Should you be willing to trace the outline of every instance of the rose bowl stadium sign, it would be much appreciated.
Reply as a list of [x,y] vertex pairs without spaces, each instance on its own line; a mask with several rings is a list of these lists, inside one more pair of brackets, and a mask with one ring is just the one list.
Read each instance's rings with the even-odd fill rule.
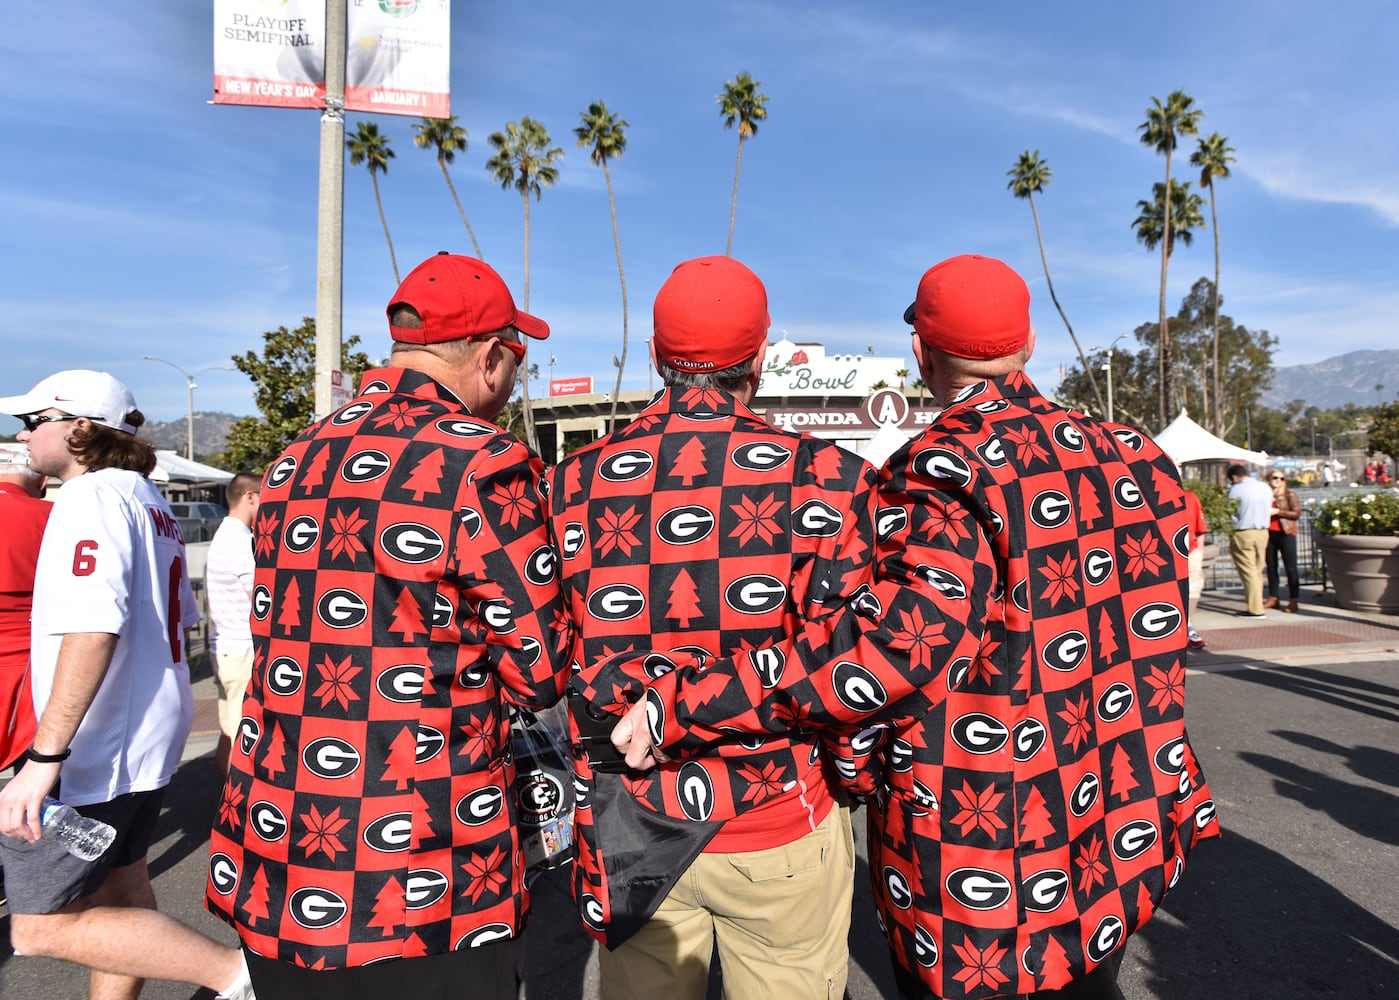
[[896,385],[901,381],[900,370],[907,376],[907,362],[899,358],[883,358],[870,355],[827,355],[820,344],[794,344],[785,339],[769,347],[758,392],[760,398],[827,397],[849,397],[862,398],[868,395],[876,383]]
[[765,418],[776,427],[789,430],[818,432],[825,430],[860,432],[871,432],[883,426],[890,426],[915,433],[933,422],[940,409],[934,406],[914,406],[899,390],[886,388],[874,391],[860,406],[848,408],[765,408]]

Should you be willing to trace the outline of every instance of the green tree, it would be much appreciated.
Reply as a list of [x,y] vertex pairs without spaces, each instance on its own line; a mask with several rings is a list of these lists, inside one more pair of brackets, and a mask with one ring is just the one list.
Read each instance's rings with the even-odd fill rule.
[[468,134],[465,128],[456,125],[456,116],[445,118],[426,117],[414,125],[415,132],[414,143],[418,148],[435,148],[437,152],[437,161],[469,236],[477,257],[484,260],[483,254],[469,222],[447,167],[454,159],[457,152],[465,153],[468,148]]
[[[1215,263],[1214,285],[1216,294],[1214,309],[1217,318],[1218,306],[1217,298],[1220,276],[1220,241],[1216,207],[1216,181],[1230,177],[1229,164],[1235,162],[1234,150],[1227,145],[1227,140],[1217,133],[1212,133],[1207,137],[1199,139],[1198,146],[1190,158],[1191,164],[1200,168],[1200,185],[1208,190],[1211,213],[1211,228],[1213,236]],[[1216,322],[1212,370],[1213,374],[1213,407],[1210,424],[1213,433],[1220,434],[1219,415],[1222,411],[1221,380],[1219,376],[1219,358],[1217,328]]]
[[725,82],[724,92],[716,98],[725,130],[737,124],[738,142],[726,255],[731,256],[741,164],[744,142],[758,132],[758,122],[766,119],[768,97],[757,92],[760,82],[753,80],[749,72],[740,72],[735,79]]
[[389,160],[395,157],[395,152],[390,147],[390,137],[380,134],[375,123],[362,121],[357,123],[357,135],[346,140],[352,167],[366,162],[370,173],[379,215],[388,246],[396,285],[401,281],[391,237],[382,205],[377,176],[380,172],[387,173]]
[[615,431],[617,409],[628,348],[628,315],[627,292],[618,228],[614,194],[608,163],[609,159],[621,156],[626,150],[625,130],[630,124],[610,112],[602,100],[590,104],[587,110],[580,113],[580,124],[573,130],[579,147],[591,147],[589,156],[592,163],[603,170],[607,189],[612,230],[619,274],[622,303],[622,348],[620,358],[614,357],[617,374],[611,405],[609,428]]
[[[264,345],[261,354],[251,351],[231,357],[233,364],[250,379],[255,388],[254,401],[262,416],[240,418],[230,428],[223,452],[211,461],[225,468],[263,471],[281,454],[294,438],[313,422],[316,324],[313,318],[307,316],[298,328],[289,331],[285,326],[263,333]],[[351,336],[342,343],[340,370],[355,383],[372,363],[363,351],[352,350],[361,342],[359,336]]]
[[[1156,407],[1157,369],[1154,346],[1145,346],[1136,352],[1120,348],[1111,352],[1105,349],[1097,349],[1088,354],[1086,367],[1070,367],[1064,373],[1054,395],[1064,404],[1086,412],[1091,410],[1094,399],[1087,371],[1101,371],[1104,364],[1110,364],[1109,382],[1112,392],[1114,421],[1146,430],[1153,422]],[[1143,340],[1143,327],[1138,327],[1136,337],[1143,344],[1154,345],[1159,328],[1152,330],[1150,339]]]
[[[1260,411],[1259,399],[1272,383],[1277,340],[1265,330],[1253,331],[1237,323],[1221,311],[1218,326],[1222,364],[1221,373],[1225,402],[1220,436],[1242,446],[1251,415]],[[1158,322],[1145,322],[1132,332],[1141,349],[1135,352],[1119,349],[1109,358],[1105,350],[1090,352],[1088,362],[1094,368],[1111,361],[1115,417],[1121,422],[1147,430],[1154,419],[1153,411],[1159,403]],[[1198,279],[1170,322],[1179,349],[1183,369],[1191,374],[1179,381],[1173,401],[1179,408],[1198,413],[1211,393],[1204,376],[1204,361],[1213,348],[1213,286],[1207,277]],[[1069,406],[1081,407],[1091,393],[1083,370],[1076,367],[1067,370],[1055,395]]]
[[[1186,246],[1192,245],[1195,230],[1203,226],[1202,199],[1191,191],[1189,183],[1172,180],[1170,184],[1171,197],[1168,202],[1164,195],[1167,186],[1160,183],[1153,184],[1153,201],[1138,200],[1139,215],[1133,222],[1137,239],[1151,251],[1160,244],[1165,260],[1172,256],[1177,239]],[[1158,344],[1159,391],[1160,407],[1165,409],[1167,416],[1162,418],[1162,429],[1169,420],[1176,398],[1172,383],[1174,366],[1173,349],[1170,338],[1169,318],[1161,321],[1161,332]]]
[[[1195,101],[1181,90],[1170,92],[1164,103],[1155,96],[1146,112],[1146,119],[1138,128],[1141,142],[1165,156],[1165,178],[1163,190],[1174,190],[1171,185],[1172,156],[1180,136],[1196,136],[1203,112],[1193,107]],[[1169,418],[1168,412],[1171,383],[1171,344],[1166,305],[1169,252],[1173,245],[1173,205],[1167,201],[1162,219],[1162,250],[1159,307],[1160,332],[1159,345],[1160,392],[1159,419],[1163,428]]]
[[1039,151],[1027,151],[1022,152],[1014,167],[1006,173],[1011,179],[1007,186],[1016,198],[1027,200],[1031,208],[1048,289],[1052,300],[1062,319],[1087,373],[1098,407],[1097,413],[1106,415],[1106,409],[1092,368],[1088,366],[1083,349],[1057,298],[1051,279],[1039,218],[1033,196],[1048,186],[1052,173],[1047,161],[1040,159]]
[[[558,176],[557,161],[565,155],[561,148],[551,146],[552,141],[544,124],[524,115],[518,123],[509,121],[504,130],[491,133],[487,140],[496,153],[486,162],[486,168],[505,191],[513,188],[521,194],[523,203],[523,309],[528,313],[530,297],[529,243],[530,235],[530,194],[540,201],[543,187],[554,185]],[[518,373],[522,394],[522,413],[526,442],[537,451],[538,443],[530,402],[529,387],[529,365],[522,364]]]
[[[1399,458],[1399,399],[1377,406],[1373,412],[1373,419],[1368,430],[1368,441],[1366,452],[1369,456],[1383,455],[1392,458]],[[1392,475],[1397,470],[1390,470]]]

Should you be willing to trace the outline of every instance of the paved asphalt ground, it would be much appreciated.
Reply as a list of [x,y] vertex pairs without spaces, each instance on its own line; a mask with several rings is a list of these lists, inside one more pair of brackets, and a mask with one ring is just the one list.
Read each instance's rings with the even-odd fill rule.
[[[1208,649],[1191,655],[1187,710],[1192,738],[1215,795],[1226,838],[1206,843],[1192,856],[1182,882],[1128,948],[1120,979],[1128,999],[1399,998],[1399,617],[1349,614],[1336,608],[1333,595],[1308,588],[1299,615],[1271,612],[1265,620],[1242,619],[1239,591],[1208,591],[1197,618]],[[202,911],[208,826],[219,795],[212,758],[212,683],[201,677],[195,687],[201,703],[184,765],[172,782],[151,863],[162,908],[210,935],[233,944],[234,933]],[[591,942],[578,930],[564,879],[556,871],[535,885],[526,1000],[594,1000],[599,996]],[[84,997],[86,976],[73,966],[9,954],[9,913],[0,906],[0,996],[7,1000],[55,1000]],[[875,924],[861,835],[848,998],[862,1000],[893,996],[885,949]],[[208,1000],[211,993],[184,985],[151,982],[142,995],[149,1000]]]

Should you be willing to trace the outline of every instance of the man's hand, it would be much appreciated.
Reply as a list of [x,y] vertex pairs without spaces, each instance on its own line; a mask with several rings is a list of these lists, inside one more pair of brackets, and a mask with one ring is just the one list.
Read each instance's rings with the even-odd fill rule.
[[646,770],[669,760],[655,748],[651,741],[647,719],[647,701],[644,697],[631,707],[613,729],[611,739],[614,746],[624,755],[629,768],[639,771]]
[[42,816],[43,800],[59,778],[60,763],[39,763],[28,760],[15,777],[0,793],[0,833],[32,843],[40,838],[42,831]]

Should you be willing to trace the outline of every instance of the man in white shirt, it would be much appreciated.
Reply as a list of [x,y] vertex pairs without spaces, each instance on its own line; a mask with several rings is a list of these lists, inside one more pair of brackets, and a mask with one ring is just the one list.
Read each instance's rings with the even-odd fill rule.
[[221,778],[226,780],[232,739],[240,722],[243,697],[251,675],[253,654],[250,620],[254,570],[252,525],[258,507],[261,481],[255,474],[243,472],[236,474],[225,489],[228,513],[213,537],[207,555],[205,577],[209,616],[209,648],[214,657],[219,694],[218,713],[221,736],[216,752],[216,763]]
[[1260,480],[1251,477],[1243,464],[1233,464],[1225,471],[1231,485],[1227,496],[1239,505],[1234,517],[1236,529],[1230,540],[1231,555],[1243,584],[1247,606],[1244,617],[1265,618],[1263,603],[1263,578],[1268,538],[1269,521],[1273,507],[1273,494],[1271,488]]
[[[182,630],[199,620],[185,568],[185,548],[177,521],[147,476],[155,466],[155,450],[135,433],[145,421],[127,387],[107,373],[72,369],[46,378],[24,395],[0,399],[0,411],[20,417],[32,468],[63,483],[50,515],[37,563],[31,629],[32,693],[38,722],[26,763],[0,794],[0,847],[11,914],[11,943],[16,953],[66,959],[90,967],[90,997],[134,1000],[146,976],[200,983],[227,999],[250,1000],[252,993],[242,955],[157,912],[146,860],[166,784],[178,765],[194,714]],[[45,798],[53,794],[85,816],[115,828],[113,844],[94,862],[73,857],[43,826]]]

